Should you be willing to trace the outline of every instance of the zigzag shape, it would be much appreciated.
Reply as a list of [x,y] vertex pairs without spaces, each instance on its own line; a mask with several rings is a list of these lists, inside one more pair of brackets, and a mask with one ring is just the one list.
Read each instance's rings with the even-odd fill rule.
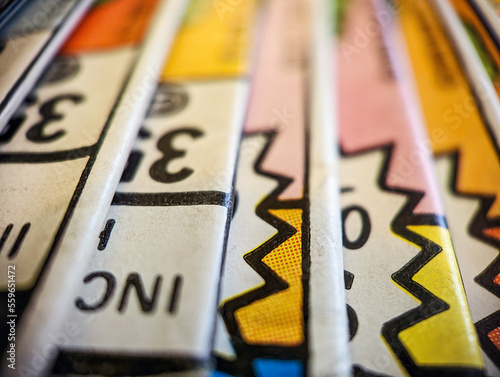
[[[461,192],[457,187],[458,178],[460,167],[461,154],[459,150],[454,152],[439,154],[438,157],[450,156],[453,161],[453,175],[451,188],[457,196],[477,200],[480,202],[479,208],[473,217],[469,226],[469,232],[477,239],[491,246],[500,251],[500,218],[491,219],[487,217],[497,197]],[[475,281],[493,294],[500,298],[500,286],[492,281],[500,272],[500,254],[481,274],[476,277]],[[498,230],[499,236],[496,237],[488,233],[488,230]],[[496,148],[498,154],[500,157],[500,151]]]
[[[493,247],[499,251],[499,255],[475,278],[475,282],[491,293],[500,298],[500,285],[494,283],[494,279],[500,274],[500,239],[492,236],[487,233],[488,229],[500,229],[500,218],[492,219],[488,218],[488,214],[495,201],[496,197],[461,192],[457,187],[461,154],[458,149],[454,152],[439,154],[439,157],[449,156],[453,161],[453,166],[452,191],[459,197],[463,197],[480,201],[479,208],[472,219],[468,229],[471,235],[477,239]],[[486,352],[495,365],[500,368],[500,351],[497,347],[491,340],[488,335],[492,331],[500,326],[500,309],[475,324],[478,334],[482,349]],[[497,146],[495,145],[498,156],[500,156],[500,152]]]
[[[291,179],[264,171],[261,166],[270,148],[277,133],[276,131],[251,133],[244,136],[259,134],[265,135],[268,140],[254,165],[254,170],[258,174],[278,181],[278,187],[259,203],[256,209],[256,214],[263,220],[277,229],[277,233],[263,244],[252,251],[244,255],[244,259],[265,281],[264,285],[224,303],[219,310],[225,322],[237,355],[237,364],[218,359],[219,366],[224,370],[231,371],[236,375],[253,377],[251,361],[261,355],[283,357],[283,347],[264,345],[252,345],[245,343],[235,317],[235,312],[239,309],[249,305],[254,302],[263,299],[288,288],[288,284],[266,265],[262,262],[263,258],[295,234],[296,230],[288,223],[270,214],[270,210],[279,209],[301,209],[307,214],[307,197],[305,192],[303,200],[278,201],[278,197],[292,181]],[[286,357],[302,360],[305,364],[307,356],[306,341],[302,345],[295,347],[286,347]],[[303,256],[308,253],[303,251]]]
[[[480,201],[480,207],[471,220],[468,231],[475,238],[500,250],[500,228],[498,180],[500,176],[497,163],[500,156],[499,146],[495,139],[493,129],[485,118],[481,103],[477,103],[478,107],[477,113],[470,111],[466,118],[471,123],[467,128],[470,134],[460,133],[460,128],[452,126],[448,131],[448,137],[452,136],[453,140],[440,150],[439,144],[433,145],[436,156],[451,156],[454,160],[454,176],[450,187],[456,195],[475,199]],[[460,102],[469,96],[479,99],[478,90],[472,84],[460,65],[460,60],[453,48],[440,37],[445,35],[436,16],[432,16],[428,7],[413,8],[413,14],[420,14],[420,18],[426,23],[427,33],[435,34],[435,40],[442,54],[449,55],[448,68],[458,81],[452,91],[442,91],[444,101],[449,105]],[[495,348],[487,333],[499,327],[500,321],[495,325],[487,319],[495,317],[500,320],[500,310],[487,317],[476,324],[482,347],[496,365],[500,368],[500,338]],[[475,279],[477,283],[488,291],[499,297],[500,292],[493,280],[500,272],[500,258],[496,257]],[[479,180],[477,175],[478,163],[483,164],[483,171],[491,176],[482,176],[489,179]],[[422,80],[428,80],[431,76],[422,68]],[[477,15],[481,18],[481,12],[477,12],[473,2],[468,1],[467,5],[475,9]],[[486,29],[499,49],[498,42],[490,30]],[[432,125],[440,124],[429,122],[429,131],[436,129]],[[482,162],[480,159],[474,160],[466,156],[483,157]],[[409,50],[411,54],[416,54],[419,50]],[[464,185],[461,192],[459,188],[460,184]],[[484,157],[488,155],[489,159],[485,161]],[[416,74],[417,82],[420,74]],[[426,4],[424,1],[417,4]],[[419,62],[423,68],[423,62]],[[494,174],[495,180],[491,179]],[[489,327],[485,329],[487,323]]]
[[[394,142],[384,145],[376,146],[350,153],[346,153],[340,147],[342,156],[356,156],[379,150],[383,151],[386,156],[379,175],[378,184],[384,191],[392,193],[406,195],[408,199],[404,206],[391,223],[391,229],[396,234],[421,248],[420,252],[401,269],[392,274],[392,279],[421,302],[419,306],[400,315],[384,324],[381,331],[382,335],[392,350],[411,376],[482,376],[482,371],[472,368],[422,367],[417,365],[399,338],[400,333],[414,325],[449,309],[449,305],[414,280],[413,277],[427,264],[442,251],[442,247],[430,240],[408,229],[408,227],[422,225],[439,226],[447,230],[447,226],[444,216],[433,214],[417,214],[413,212],[426,193],[419,191],[414,191],[397,187],[391,187],[386,184],[386,177],[389,172],[394,148]],[[364,374],[362,370],[357,370],[358,374]]]
[[[458,178],[459,162],[461,157],[458,150],[453,153],[447,153],[454,158],[454,167],[453,190],[458,195],[480,200],[480,207],[473,218],[469,230],[473,236],[497,249],[500,249],[500,218],[493,219],[489,219],[488,215],[494,204],[496,197],[492,196],[488,197],[484,195],[476,194],[470,195],[459,191],[457,187]],[[484,28],[484,33],[489,36],[491,41],[498,51],[500,51],[500,43],[495,32],[490,28],[489,23],[480,9],[475,2],[455,2],[454,5],[464,21],[474,20],[473,16],[469,16],[466,10],[468,6],[470,11],[476,16],[480,23],[480,27]],[[476,277],[475,281],[489,291],[500,298],[500,286],[493,283],[493,279],[500,273],[500,255],[482,273]],[[500,156],[500,151],[492,136],[492,131],[487,121],[484,121],[497,155]],[[488,235],[485,230],[497,228],[498,236]],[[493,52],[488,47],[484,47],[489,54],[491,52],[490,56],[491,60]],[[478,38],[487,37],[481,33]]]
[[[461,160],[460,151],[456,151],[451,153],[439,154],[439,157],[447,155],[451,157],[453,161],[453,166],[452,190],[458,196],[480,201],[480,207],[473,217],[469,226],[469,232],[477,239],[495,248],[500,251],[500,238],[489,234],[487,231],[491,229],[500,229],[500,218],[496,218],[492,219],[488,218],[488,214],[495,201],[496,197],[462,192],[457,188],[460,160]],[[481,274],[476,277],[475,281],[486,289],[500,298],[500,286],[493,283],[493,279],[500,273],[500,254]],[[500,151],[496,148],[499,156],[500,156]]]

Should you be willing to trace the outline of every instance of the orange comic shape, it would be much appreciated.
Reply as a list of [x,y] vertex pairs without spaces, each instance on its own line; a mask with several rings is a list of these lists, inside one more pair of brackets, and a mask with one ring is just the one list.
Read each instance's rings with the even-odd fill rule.
[[496,241],[500,241],[500,227],[493,227],[495,228],[491,228],[483,229],[483,234],[492,239]]
[[488,337],[495,346],[500,350],[500,327],[493,330],[488,333]]
[[158,0],[109,0],[98,2],[80,24],[63,47],[61,53],[66,54],[74,54],[84,52],[106,50],[140,43],[150,22],[158,3]]

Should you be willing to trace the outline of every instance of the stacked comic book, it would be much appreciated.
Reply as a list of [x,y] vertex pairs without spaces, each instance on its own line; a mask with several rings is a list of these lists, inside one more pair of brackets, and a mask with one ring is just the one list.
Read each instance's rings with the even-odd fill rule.
[[0,0],[0,377],[142,376],[200,377],[500,376],[500,0]]

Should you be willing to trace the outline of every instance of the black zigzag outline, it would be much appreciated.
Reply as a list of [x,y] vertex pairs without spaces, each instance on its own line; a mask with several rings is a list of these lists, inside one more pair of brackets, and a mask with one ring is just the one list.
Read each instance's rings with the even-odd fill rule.
[[[479,201],[479,208],[471,219],[468,229],[470,234],[477,239],[488,245],[500,251],[500,240],[486,235],[483,231],[488,229],[500,227],[500,218],[488,219],[488,213],[495,201],[495,196],[468,193],[460,191],[457,187],[461,156],[460,151],[456,150],[450,153],[442,153],[437,155],[437,157],[444,158],[449,157],[452,161],[453,175],[450,184],[451,189],[456,196]],[[491,293],[500,298],[500,286],[494,283],[493,280],[500,272],[500,253],[490,264],[487,268],[480,273],[474,280],[480,285]],[[498,155],[500,156],[500,152],[497,150]]]
[[[493,247],[498,250],[500,249],[500,240],[483,233],[484,230],[494,228],[500,228],[500,218],[490,220],[487,218],[487,214],[492,206],[495,199],[483,197],[480,203],[480,207],[474,216],[469,226],[470,233],[476,238]],[[483,271],[474,279],[477,283],[490,292],[500,298],[500,285],[494,283],[494,279],[500,272],[500,253],[490,264],[487,268]],[[500,321],[497,325],[500,326]]]
[[[491,293],[499,297],[500,291],[498,286],[493,283],[494,276],[500,273],[500,241],[486,235],[482,231],[489,228],[500,226],[500,218],[492,219],[487,219],[487,214],[493,203],[496,197],[484,195],[459,192],[456,187],[458,174],[459,174],[460,151],[456,149],[454,151],[437,154],[437,156],[444,156],[448,155],[454,159],[454,172],[453,180],[450,184],[452,191],[458,196],[475,199],[480,201],[480,207],[472,219],[468,229],[469,233],[477,239],[496,248],[499,252],[499,255],[473,280],[481,286]],[[500,309],[486,318],[481,320],[475,324],[480,340],[481,346],[498,368],[500,368],[500,351],[491,341],[487,336],[488,332],[500,326],[500,321],[497,321],[496,327],[488,318],[500,318]],[[479,115],[493,145],[497,156],[500,157],[500,150],[499,146],[495,140],[494,133],[490,123],[485,116],[485,110],[477,90],[474,85],[469,76],[464,70],[464,62],[461,56],[457,54],[455,49],[452,48],[453,55],[461,64],[461,71],[464,78],[479,110]],[[468,3],[479,17],[493,41],[496,47],[500,49],[500,41],[487,22],[475,1],[467,0]],[[495,327],[485,328],[486,325]]]
[[[471,218],[468,228],[468,232],[475,238],[482,242],[495,248],[499,254],[480,274],[475,277],[474,281],[489,292],[500,298],[500,287],[492,281],[500,272],[500,245],[500,241],[483,233],[483,230],[500,227],[500,218],[492,219],[488,219],[487,215],[495,200],[494,196],[467,193],[458,190],[457,186],[460,169],[461,152],[458,150],[453,150],[455,151],[437,154],[436,157],[441,158],[450,158],[452,162],[453,175],[450,181],[449,185],[453,193],[458,197],[462,197],[479,201],[479,207],[475,214]],[[500,352],[488,336],[488,333],[500,326],[500,309],[475,324],[481,347],[495,365],[500,369]],[[500,152],[495,144],[497,155],[500,156]],[[484,118],[482,123],[489,127]],[[497,318],[496,324],[490,319]]]
[[497,311],[485,318],[476,323],[476,327],[479,337],[482,349],[488,355],[498,353],[498,350],[494,343],[489,339],[488,335],[491,330],[499,327],[500,321],[500,311]]
[[345,157],[353,157],[377,151],[381,151],[385,154],[378,179],[378,184],[383,191],[407,196],[407,201],[391,223],[391,230],[397,235],[421,248],[417,255],[391,276],[393,280],[421,302],[419,306],[404,313],[384,323],[381,330],[381,334],[387,342],[398,359],[411,376],[483,376],[484,372],[478,369],[463,367],[424,367],[418,366],[404,346],[398,336],[403,331],[429,318],[449,309],[449,305],[444,301],[433,294],[424,287],[413,280],[413,276],[425,266],[442,251],[442,247],[430,240],[408,229],[409,226],[417,226],[421,225],[438,226],[448,229],[444,216],[433,214],[416,214],[412,212],[424,196],[425,192],[405,189],[398,187],[392,187],[386,184],[386,178],[389,173],[395,144],[390,143],[364,149],[351,153],[346,153],[340,146],[340,154]]
[[[304,190],[304,197],[300,200],[279,201],[278,196],[294,181],[290,178],[264,171],[261,166],[278,132],[274,131],[262,131],[264,132],[246,133],[245,138],[261,134],[268,139],[254,165],[254,170],[258,174],[274,180],[278,182],[278,186],[257,205],[255,213],[267,223],[276,228],[278,232],[264,243],[252,251],[244,255],[244,259],[265,281],[264,285],[224,303],[219,310],[228,330],[237,356],[236,360],[232,362],[216,357],[218,369],[229,372],[233,375],[244,377],[254,377],[252,365],[253,359],[260,357],[301,360],[305,368],[307,360],[307,341],[296,347],[258,346],[245,343],[240,332],[234,315],[235,311],[252,303],[288,288],[288,284],[266,265],[261,261],[264,257],[295,234],[296,230],[288,223],[270,214],[268,210],[293,209],[298,209],[302,210],[303,223],[302,227],[303,265],[304,267],[304,257],[309,251],[309,240],[307,228],[309,223],[304,220],[309,216],[308,209],[307,190]],[[303,267],[303,282],[304,296],[307,297],[307,286],[304,282],[306,272]],[[304,322],[307,323],[307,311],[304,309]],[[303,327],[306,331],[305,338],[307,340],[307,325]]]

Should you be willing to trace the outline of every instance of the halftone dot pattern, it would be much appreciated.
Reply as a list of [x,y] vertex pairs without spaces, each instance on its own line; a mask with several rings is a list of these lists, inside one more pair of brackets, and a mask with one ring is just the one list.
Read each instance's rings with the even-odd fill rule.
[[288,288],[237,310],[235,316],[243,338],[245,342],[255,345],[297,346],[304,343],[303,309],[302,264],[302,210],[298,209],[269,210],[269,213],[285,221],[296,229],[296,233],[264,257],[262,261],[290,286]]
[[498,350],[499,349],[500,351],[500,327],[497,328],[493,330],[488,333],[488,338],[494,343]]
[[[447,229],[436,225],[407,225],[406,228],[411,232],[441,247],[442,251],[426,262],[411,278],[414,283],[419,285],[443,302],[448,305],[448,309],[440,312],[433,309],[428,310],[426,318],[416,317],[410,325],[397,334],[404,349],[410,354],[413,361],[422,368],[438,365],[447,365],[468,366],[480,369],[484,367],[480,350],[474,337],[475,329],[464,304],[465,296],[463,291],[462,282],[458,273],[458,268],[450,235]],[[426,307],[431,309],[433,303]],[[410,290],[405,292],[413,294]]]
[[495,227],[497,228],[492,228],[484,229],[483,232],[485,235],[495,239],[500,240],[500,227]]
[[[500,227],[496,227],[498,228],[494,228],[484,229],[483,232],[486,236],[499,240],[500,240]],[[494,278],[493,283],[499,285],[500,285],[500,273]]]

